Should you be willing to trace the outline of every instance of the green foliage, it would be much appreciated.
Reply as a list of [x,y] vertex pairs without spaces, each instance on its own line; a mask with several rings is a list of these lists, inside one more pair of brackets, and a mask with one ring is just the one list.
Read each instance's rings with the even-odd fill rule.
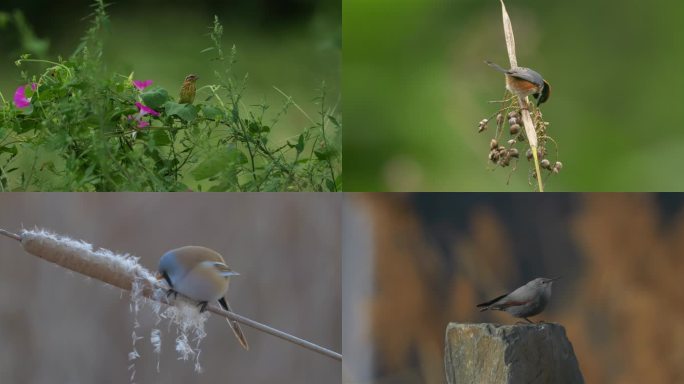
[[[325,85],[316,101],[320,108],[320,118],[313,120],[289,97],[279,90],[285,97],[285,102],[274,118],[267,117],[268,105],[246,106],[241,99],[247,85],[247,77],[237,78],[231,69],[236,57],[235,46],[226,58],[222,49],[222,27],[217,17],[209,35],[213,46],[204,50],[216,62],[215,83],[198,88],[195,105],[179,104],[171,91],[158,87],[149,87],[142,91],[133,86],[133,73],[127,76],[108,72],[102,62],[105,32],[108,20],[102,0],[94,3],[91,25],[81,43],[70,58],[53,61],[33,59],[27,54],[15,62],[20,69],[25,62],[41,63],[47,67],[41,74],[22,73],[26,98],[30,100],[30,106],[20,109],[1,94],[0,117],[0,190],[119,191],[123,190],[142,191],[337,191],[341,190],[341,129],[339,113],[327,105]],[[299,134],[281,143],[271,141],[271,132],[277,129],[278,118],[289,112],[293,106],[306,117],[307,123]],[[142,112],[136,103],[156,111],[158,115]],[[34,92],[30,84],[37,84]]]

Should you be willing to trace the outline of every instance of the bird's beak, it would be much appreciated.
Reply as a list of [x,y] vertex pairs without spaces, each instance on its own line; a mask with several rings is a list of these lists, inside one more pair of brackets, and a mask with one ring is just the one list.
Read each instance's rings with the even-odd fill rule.
[[231,272],[226,272],[225,271],[224,276],[228,277],[233,276],[237,276],[241,275],[239,273],[234,271],[229,271]]
[[557,276],[559,277],[551,278],[550,281],[555,281],[562,278],[562,276]]

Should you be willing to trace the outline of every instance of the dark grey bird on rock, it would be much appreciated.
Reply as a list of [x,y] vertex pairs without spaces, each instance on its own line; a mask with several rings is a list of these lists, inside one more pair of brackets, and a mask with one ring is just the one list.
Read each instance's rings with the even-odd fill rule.
[[480,311],[493,310],[497,310],[504,311],[518,318],[522,318],[531,323],[528,317],[534,316],[542,312],[548,303],[551,295],[552,282],[559,278],[548,279],[550,278],[537,278],[511,292],[477,305]]

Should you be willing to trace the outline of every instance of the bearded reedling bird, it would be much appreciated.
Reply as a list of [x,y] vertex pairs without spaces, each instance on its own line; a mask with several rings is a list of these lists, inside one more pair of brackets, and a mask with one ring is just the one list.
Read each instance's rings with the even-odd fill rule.
[[186,76],[180,91],[179,104],[193,104],[196,93],[196,82],[199,78],[199,76],[193,74],[189,74],[191,75]]
[[511,292],[477,305],[480,311],[493,310],[505,311],[516,317],[525,319],[528,323],[534,323],[527,318],[543,312],[551,296],[551,292],[552,282],[561,277],[551,279],[547,278],[537,278]]
[[[228,289],[230,277],[240,275],[225,264],[223,257],[218,253],[208,248],[197,246],[186,246],[176,249],[170,250],[161,257],[158,268],[157,279],[164,279],[170,288],[167,292],[167,296],[179,293],[199,302],[200,312],[205,311],[208,303],[217,301],[224,310],[233,312],[228,302],[224,297]],[[249,348],[246,338],[238,322],[227,318],[227,320],[242,347],[248,350]]]

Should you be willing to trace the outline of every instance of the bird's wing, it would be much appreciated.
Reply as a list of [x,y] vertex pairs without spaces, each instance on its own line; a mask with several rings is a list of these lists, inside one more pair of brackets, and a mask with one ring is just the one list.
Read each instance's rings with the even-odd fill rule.
[[493,299],[489,301],[482,303],[476,305],[477,308],[483,308],[479,311],[483,311],[488,310],[490,306],[494,304],[498,301],[504,298],[510,294],[508,293],[507,293]]
[[521,67],[514,70],[507,72],[509,74],[513,77],[527,81],[537,85],[539,87],[543,87],[544,83],[543,77],[537,72],[528,68]]
[[526,304],[534,300],[533,291],[522,286],[511,292],[484,303],[476,305],[483,311],[488,309],[501,310],[513,306],[518,306]]
[[[245,336],[239,323],[236,321],[230,319],[226,319],[234,333],[239,342],[244,349],[249,350],[249,346]],[[229,304],[225,298],[222,298],[218,300],[223,309],[230,312],[233,312]]]

